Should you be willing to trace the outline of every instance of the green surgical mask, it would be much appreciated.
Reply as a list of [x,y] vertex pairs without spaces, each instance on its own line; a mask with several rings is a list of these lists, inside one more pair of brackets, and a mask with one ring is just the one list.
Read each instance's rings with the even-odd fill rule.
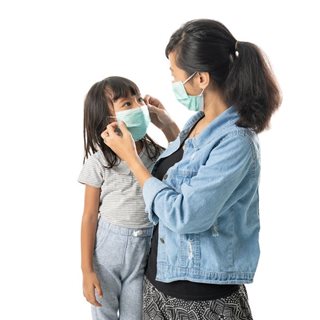
[[177,81],[172,83],[172,88],[175,95],[176,99],[188,109],[192,111],[203,111],[204,104],[203,95],[203,93],[204,89],[200,94],[196,96],[192,96],[188,95],[185,89],[184,84],[190,80],[197,72],[195,72],[188,78],[184,81]]
[[150,118],[148,108],[145,104],[143,106],[136,108],[128,110],[116,112],[116,115],[117,121],[123,121],[132,135],[133,139],[136,141],[140,140],[146,135],[147,129],[150,123]]

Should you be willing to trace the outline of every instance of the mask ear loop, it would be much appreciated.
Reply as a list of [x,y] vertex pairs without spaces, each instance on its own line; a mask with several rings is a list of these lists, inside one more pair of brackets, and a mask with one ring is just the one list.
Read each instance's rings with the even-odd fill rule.
[[[205,89],[202,89],[201,94],[200,92],[199,96],[202,96]],[[199,74],[200,76],[200,72],[198,72]]]
[[[200,72],[195,72],[190,76],[183,82],[182,81],[183,85],[191,79],[195,74],[199,73]],[[204,91],[204,90],[203,88],[201,92],[198,96],[202,96]]]
[[197,72],[195,72],[190,76],[186,79],[186,80],[182,82],[184,84],[188,82]]

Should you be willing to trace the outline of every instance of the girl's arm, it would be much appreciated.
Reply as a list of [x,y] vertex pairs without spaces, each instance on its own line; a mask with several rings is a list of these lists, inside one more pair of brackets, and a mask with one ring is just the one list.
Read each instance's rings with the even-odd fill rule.
[[84,211],[83,213],[81,229],[81,267],[83,274],[83,292],[88,302],[92,304],[98,306],[102,305],[96,300],[95,295],[95,290],[97,290],[98,295],[102,297],[102,292],[99,281],[96,276],[95,272],[93,268],[93,256],[96,233],[98,213],[99,208],[100,194],[100,188],[97,188],[87,185],[86,184],[85,193]]

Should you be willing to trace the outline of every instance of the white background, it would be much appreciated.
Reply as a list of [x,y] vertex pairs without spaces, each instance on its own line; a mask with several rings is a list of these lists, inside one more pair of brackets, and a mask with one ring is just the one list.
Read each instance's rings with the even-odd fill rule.
[[[254,283],[247,286],[254,319],[318,319],[319,273],[319,183],[319,82],[318,78],[320,54],[319,35],[316,30],[320,28],[315,2],[251,1],[96,1],[18,1],[13,0],[0,3],[0,114],[1,160],[0,283],[0,319],[73,319],[80,320],[90,319],[90,309],[82,294],[82,278],[80,268],[80,226],[83,202],[83,187],[76,181],[82,165],[82,113],[84,96],[92,84],[110,75],[120,75],[130,78],[138,84],[143,94],[148,93],[160,98],[181,128],[190,114],[172,97],[169,67],[164,50],[171,34],[186,21],[195,18],[211,18],[223,22],[238,40],[254,42],[267,53],[283,91],[283,104],[273,119],[271,129],[260,135],[262,152],[261,201],[261,257]],[[159,142],[165,145],[163,134],[154,127],[148,132]]]

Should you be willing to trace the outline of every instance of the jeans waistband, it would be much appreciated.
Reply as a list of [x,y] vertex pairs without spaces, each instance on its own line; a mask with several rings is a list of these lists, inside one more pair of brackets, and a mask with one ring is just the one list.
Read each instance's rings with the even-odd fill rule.
[[99,228],[104,228],[108,229],[108,231],[118,234],[126,236],[145,237],[151,236],[153,232],[153,227],[143,228],[133,228],[120,226],[113,224],[108,223],[103,217],[99,217],[98,224]]

